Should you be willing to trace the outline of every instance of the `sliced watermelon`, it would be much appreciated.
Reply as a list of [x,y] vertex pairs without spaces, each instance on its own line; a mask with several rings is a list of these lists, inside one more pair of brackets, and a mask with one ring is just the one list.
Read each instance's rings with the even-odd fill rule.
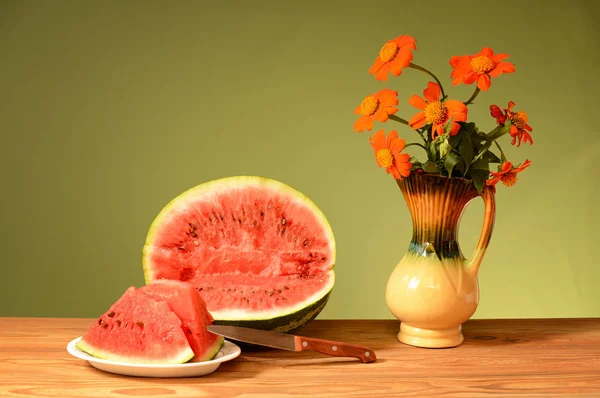
[[164,301],[158,301],[134,287],[130,287],[87,331],[75,346],[92,356],[117,362],[155,364],[178,364],[187,362],[194,357],[194,352],[190,346],[180,320]]
[[216,324],[234,324],[286,332],[298,329],[319,314],[327,302],[335,283],[335,239],[331,228],[322,212],[309,198],[287,185],[269,178],[241,176],[221,179],[202,184],[184,192],[165,206],[151,225],[143,250],[143,265],[146,284],[163,278],[191,282],[201,294]]
[[207,330],[206,326],[213,323],[213,318],[206,308],[206,304],[194,286],[186,282],[175,281],[171,280],[158,280],[153,283],[139,288],[145,293],[156,300],[167,302],[168,307],[178,316],[182,323],[182,327],[188,339],[188,341],[195,355],[191,362],[199,362],[213,359],[222,346],[224,341],[223,337],[212,333]]

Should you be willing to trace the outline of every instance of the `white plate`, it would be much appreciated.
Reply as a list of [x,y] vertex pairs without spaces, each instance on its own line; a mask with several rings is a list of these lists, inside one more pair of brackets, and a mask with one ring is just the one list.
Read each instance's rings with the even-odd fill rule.
[[235,359],[241,352],[240,347],[226,340],[214,359],[202,362],[192,362],[181,364],[170,364],[166,365],[156,364],[134,364],[117,362],[96,358],[78,349],[76,345],[81,338],[80,336],[70,342],[67,346],[67,351],[72,355],[80,359],[88,361],[92,366],[103,371],[122,375],[144,377],[188,377],[203,376],[212,373],[217,370],[221,363]]

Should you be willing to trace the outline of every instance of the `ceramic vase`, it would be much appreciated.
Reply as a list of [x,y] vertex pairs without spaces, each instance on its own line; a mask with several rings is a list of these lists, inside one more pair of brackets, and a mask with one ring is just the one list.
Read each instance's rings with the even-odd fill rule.
[[[480,194],[471,180],[454,177],[450,178],[435,174],[413,173],[409,177],[397,182],[412,218],[413,232],[409,248],[391,273],[386,288],[386,302],[389,309],[400,322],[399,341],[412,346],[431,348],[443,348],[459,346],[463,341],[462,324],[475,313],[479,300],[478,271],[491,237],[495,218],[495,189],[486,186]],[[484,202],[484,212],[482,232],[473,255],[468,259],[463,256],[458,241],[458,230],[460,219],[469,202],[481,196]]]

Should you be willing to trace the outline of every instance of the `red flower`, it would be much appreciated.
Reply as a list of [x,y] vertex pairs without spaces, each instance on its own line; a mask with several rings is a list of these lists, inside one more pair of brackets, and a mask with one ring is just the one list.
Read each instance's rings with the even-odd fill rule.
[[496,118],[498,124],[505,125],[507,117],[511,122],[510,134],[513,138],[511,144],[513,145],[518,142],[517,147],[519,147],[522,142],[529,142],[531,146],[533,142],[531,135],[528,133],[532,131],[532,127],[528,125],[528,117],[527,113],[522,111],[514,112],[512,110],[515,105],[515,102],[510,101],[507,108],[504,109],[504,113],[497,105],[490,105],[490,112],[492,117]]
[[397,92],[389,89],[384,89],[372,95],[368,95],[354,111],[355,114],[361,114],[354,126],[355,131],[363,132],[366,129],[370,131],[373,127],[375,119],[381,122],[386,122],[391,114],[396,113],[399,109],[395,107],[398,103]]
[[381,49],[379,55],[375,60],[369,71],[370,74],[374,74],[376,79],[382,81],[387,81],[388,77],[388,72],[395,76],[399,76],[402,72],[403,68],[407,67],[411,62],[413,58],[412,50],[416,50],[416,42],[413,37],[405,35],[400,35],[394,39],[387,41]]
[[498,182],[502,182],[505,186],[510,187],[514,185],[517,181],[517,174],[525,169],[530,166],[531,163],[530,160],[526,160],[521,166],[514,168],[511,162],[504,162],[500,171],[498,172],[490,172],[493,178],[486,180],[486,185],[491,186],[495,186]]
[[468,111],[466,106],[463,102],[456,100],[450,100],[440,101],[441,91],[439,84],[433,82],[429,82],[427,87],[423,92],[425,99],[418,96],[414,95],[409,99],[409,103],[415,107],[422,110],[413,116],[409,121],[408,125],[414,129],[418,129],[428,124],[432,124],[432,140],[436,135],[443,135],[445,126],[448,121],[453,118],[452,126],[450,132],[452,136],[458,133],[460,126],[457,122],[463,122],[467,120],[467,115]]
[[482,51],[473,56],[469,55],[465,56],[453,56],[450,60],[450,64],[454,69],[451,75],[453,79],[452,83],[455,86],[461,83],[467,84],[471,84],[477,81],[477,87],[484,91],[488,90],[491,85],[490,78],[494,78],[504,73],[511,73],[515,71],[515,66],[511,63],[501,61],[509,56],[508,54],[498,54],[494,55],[493,50],[485,46]]
[[401,152],[405,147],[405,141],[399,137],[395,130],[391,131],[386,139],[384,131],[380,130],[371,137],[370,142],[374,152],[377,164],[381,168],[385,168],[387,173],[393,175],[395,179],[402,179],[409,176],[412,164],[409,160],[410,158],[408,154],[402,154]]

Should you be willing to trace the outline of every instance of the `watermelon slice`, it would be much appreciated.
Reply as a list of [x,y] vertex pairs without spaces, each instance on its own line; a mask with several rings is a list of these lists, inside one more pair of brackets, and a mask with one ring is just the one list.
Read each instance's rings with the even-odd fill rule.
[[206,305],[197,290],[190,284],[185,282],[166,280],[160,280],[139,289],[156,300],[161,301],[165,301],[170,309],[175,313],[182,323],[182,328],[195,355],[191,362],[199,362],[213,359],[223,344],[224,340],[222,336],[216,335],[206,330],[206,326],[213,323],[213,319],[210,313],[206,310]]
[[195,356],[182,327],[182,322],[164,301],[158,301],[132,286],[89,328],[76,345],[81,350],[95,357],[118,362],[153,364],[178,364],[187,362]]
[[181,194],[164,207],[152,223],[143,250],[143,265],[146,284],[162,279],[185,281],[193,284],[201,294],[216,324],[231,324],[287,332],[294,331],[316,317],[326,305],[335,283],[335,239],[331,228],[322,212],[309,198],[287,185],[264,177],[241,176],[220,179],[199,185]]

